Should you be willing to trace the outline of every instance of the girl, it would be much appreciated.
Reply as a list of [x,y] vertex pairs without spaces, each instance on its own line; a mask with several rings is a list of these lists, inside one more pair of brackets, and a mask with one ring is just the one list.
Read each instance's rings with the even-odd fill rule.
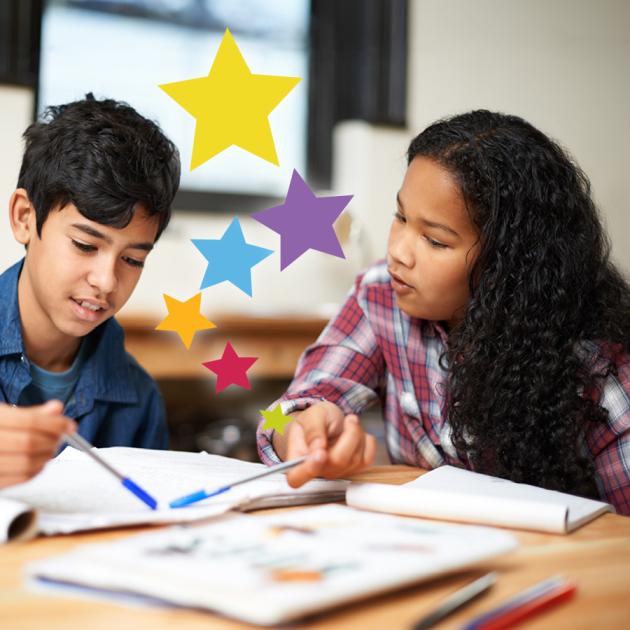
[[521,118],[479,110],[434,123],[414,139],[408,148],[408,168],[399,192],[389,238],[387,258],[358,277],[353,291],[318,339],[302,356],[293,382],[281,400],[284,413],[294,414],[284,434],[258,429],[260,458],[267,464],[309,453],[312,457],[287,476],[295,487],[314,477],[343,477],[373,463],[375,440],[362,431],[356,415],[378,400],[383,405],[387,448],[392,461],[430,469],[446,463],[517,481],[610,501],[620,513],[630,514],[630,287],[609,259],[610,247],[599,220],[587,178],[558,145]]

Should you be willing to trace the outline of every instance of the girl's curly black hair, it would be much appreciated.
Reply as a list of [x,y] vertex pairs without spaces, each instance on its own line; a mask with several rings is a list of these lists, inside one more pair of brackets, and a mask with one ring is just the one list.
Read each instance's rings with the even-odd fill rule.
[[593,462],[586,447],[586,435],[593,423],[605,423],[609,412],[598,403],[604,378],[615,371],[615,354],[628,351],[630,336],[630,287],[609,259],[610,247],[593,202],[587,177],[554,141],[519,117],[479,110],[436,122],[415,138],[408,148],[408,163],[418,156],[428,157],[448,169],[459,183],[470,217],[479,230],[480,250],[470,274],[471,297],[462,321],[450,331],[448,347],[443,357],[449,363],[448,414],[454,447],[479,471],[527,483],[588,496],[598,496]]

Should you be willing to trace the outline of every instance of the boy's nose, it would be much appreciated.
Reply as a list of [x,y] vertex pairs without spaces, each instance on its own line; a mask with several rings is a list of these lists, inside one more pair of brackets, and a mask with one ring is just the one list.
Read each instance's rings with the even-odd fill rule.
[[89,284],[97,289],[101,295],[106,295],[112,293],[116,288],[118,283],[116,273],[115,263],[106,262],[101,259],[90,272],[88,279]]

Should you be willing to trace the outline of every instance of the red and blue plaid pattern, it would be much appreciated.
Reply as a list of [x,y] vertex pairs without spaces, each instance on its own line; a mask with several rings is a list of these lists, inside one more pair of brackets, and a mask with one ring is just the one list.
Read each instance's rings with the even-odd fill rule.
[[[459,458],[450,440],[450,430],[446,418],[444,387],[447,375],[438,362],[446,342],[446,333],[439,324],[409,317],[398,308],[385,263],[379,262],[359,277],[339,312],[328,324],[316,342],[307,348],[301,357],[293,380],[284,396],[269,407],[281,403],[284,414],[305,408],[323,398],[336,404],[345,412],[358,414],[371,405],[379,403],[383,406],[386,445],[392,462],[432,469],[446,463],[467,468],[467,462]],[[604,384],[601,403],[609,412],[609,424],[596,426],[588,433],[586,447],[594,459],[602,499],[613,504],[619,513],[630,514],[630,357],[624,355],[618,367],[618,376],[608,376]],[[271,431],[262,431],[262,421],[258,428],[258,449],[261,460],[269,465],[279,461],[271,443]]]

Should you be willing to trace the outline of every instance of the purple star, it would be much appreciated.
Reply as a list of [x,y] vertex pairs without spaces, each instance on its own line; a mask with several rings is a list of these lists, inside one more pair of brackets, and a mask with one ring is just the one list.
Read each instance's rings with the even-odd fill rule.
[[306,251],[312,249],[333,255],[345,259],[344,254],[333,228],[333,224],[352,198],[352,195],[347,195],[324,197],[316,197],[297,171],[293,170],[288,192],[284,203],[252,214],[254,219],[281,235],[281,272]]

